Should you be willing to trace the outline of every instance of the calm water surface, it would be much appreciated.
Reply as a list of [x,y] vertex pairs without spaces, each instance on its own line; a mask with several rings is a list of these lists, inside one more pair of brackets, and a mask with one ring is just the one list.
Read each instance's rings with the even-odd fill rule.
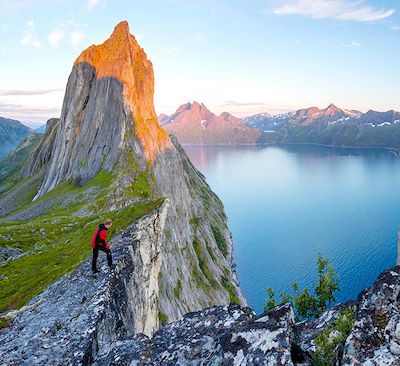
[[360,290],[370,285],[382,270],[395,265],[397,250],[397,229],[400,222],[400,158],[387,151],[368,149],[334,149],[318,146],[292,146],[282,147],[226,146],[185,146],[186,151],[194,164],[206,177],[209,184],[222,200],[229,218],[228,223],[234,238],[234,259],[241,287],[251,306],[258,312],[262,311],[265,301],[267,287],[273,287],[276,293],[291,290],[291,283],[296,280],[301,287],[312,285],[316,278],[316,260],[318,252],[329,258],[341,280],[341,290],[337,297],[340,302],[356,297]]

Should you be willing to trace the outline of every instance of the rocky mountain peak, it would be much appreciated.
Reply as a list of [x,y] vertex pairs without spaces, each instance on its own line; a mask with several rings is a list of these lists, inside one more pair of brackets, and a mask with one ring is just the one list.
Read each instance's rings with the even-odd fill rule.
[[100,45],[92,45],[81,53],[75,62],[69,78],[63,103],[59,126],[55,140],[51,164],[37,196],[41,196],[62,182],[70,179],[81,185],[93,178],[98,171],[103,170],[111,172],[126,154],[126,146],[134,146],[135,154],[149,162],[153,162],[161,152],[172,145],[167,133],[159,125],[153,105],[154,83],[153,67],[145,52],[130,33],[128,23],[125,21],[118,24],[109,38]]
[[115,79],[121,83],[123,87],[124,101],[130,111],[134,115],[135,131],[144,147],[144,152],[149,160],[153,160],[157,153],[165,147],[171,145],[167,135],[163,129],[159,127],[153,105],[154,83],[154,77],[152,64],[144,51],[137,42],[134,36],[130,34],[128,22],[123,20],[115,27],[113,32],[107,40],[99,45],[92,45],[88,49],[84,50],[76,60],[74,64],[86,63],[92,66],[95,70],[97,79],[106,78],[111,78]]
[[323,110],[325,116],[326,115],[332,115],[340,113],[344,113],[344,111],[343,110],[332,103],[331,102],[327,108]]
[[192,108],[192,104],[189,102],[186,103],[179,106],[175,113],[181,113]]

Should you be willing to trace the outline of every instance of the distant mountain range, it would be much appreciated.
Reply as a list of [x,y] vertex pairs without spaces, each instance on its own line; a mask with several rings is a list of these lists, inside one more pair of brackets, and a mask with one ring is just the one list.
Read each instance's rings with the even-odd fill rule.
[[0,117],[0,159],[4,157],[21,143],[23,139],[27,137],[29,133],[33,132],[33,130],[16,120]]
[[158,116],[159,122],[166,131],[175,135],[180,143],[185,144],[253,144],[260,142],[263,134],[260,130],[253,128],[247,126],[242,119],[236,117],[226,112],[216,115],[209,110],[203,103],[194,102],[184,104],[179,107],[174,114],[169,116],[164,114]]
[[250,127],[259,129],[266,135],[265,140],[274,143],[314,143],[338,146],[383,147],[391,147],[396,148],[400,147],[400,112],[395,111],[379,112],[370,110],[364,114],[360,111],[341,109],[331,103],[327,108],[321,109],[314,107],[272,116],[265,113],[246,117],[242,120]]
[[269,143],[314,143],[335,146],[372,147],[379,147],[400,148],[400,112],[395,111],[379,112],[371,110],[365,113],[355,110],[342,109],[332,104],[323,109],[316,107],[306,108],[291,112],[275,115],[264,113],[257,114],[240,119],[226,112],[218,116],[208,110],[204,104],[194,102],[181,105],[174,114],[169,116],[164,114],[158,115],[159,123],[170,133],[174,134],[182,144],[246,144]]

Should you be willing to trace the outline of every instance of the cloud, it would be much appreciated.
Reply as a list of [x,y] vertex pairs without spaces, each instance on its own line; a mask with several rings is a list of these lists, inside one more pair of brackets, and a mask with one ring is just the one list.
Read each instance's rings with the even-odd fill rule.
[[197,34],[194,34],[193,38],[200,43],[204,45],[208,45],[208,41],[207,36],[206,38],[203,34],[199,33],[195,33]]
[[64,91],[64,89],[60,88],[56,88],[52,89],[46,89],[18,90],[0,90],[0,96],[13,96],[32,95],[41,95],[56,92]]
[[0,101],[0,107],[2,116],[15,119],[22,121],[28,121],[44,123],[48,119],[52,117],[60,116],[60,108],[55,107],[31,106],[15,103],[4,102]]
[[52,47],[58,47],[59,44],[64,37],[64,32],[58,30],[52,32],[48,35],[47,39],[49,43]]
[[182,49],[178,47],[173,47],[171,48],[163,48],[161,51],[166,54],[178,54],[183,53],[183,49]]
[[355,41],[351,41],[349,42],[340,44],[344,47],[354,48],[361,47],[361,43]]
[[70,33],[70,37],[69,38],[71,45],[75,45],[79,44],[84,37],[84,33],[80,31],[74,31]]
[[103,6],[105,5],[105,1],[103,0],[87,0],[87,6],[89,10],[95,9],[94,8],[99,6]]
[[26,29],[23,34],[20,43],[23,45],[31,45],[37,48],[41,46],[35,31],[35,25],[33,21],[28,21],[26,25]]
[[330,18],[348,21],[353,21],[369,23],[376,22],[391,16],[395,13],[394,9],[378,8],[365,4],[364,0],[286,0],[274,2],[280,5],[274,6],[273,13],[279,15],[294,15],[292,14],[302,15],[314,19]]
[[399,31],[400,30],[400,26],[394,25],[392,25],[389,29],[392,31]]

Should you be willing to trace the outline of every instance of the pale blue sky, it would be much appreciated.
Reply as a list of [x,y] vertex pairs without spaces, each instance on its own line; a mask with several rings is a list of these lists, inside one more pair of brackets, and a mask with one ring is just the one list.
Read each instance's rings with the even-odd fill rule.
[[400,69],[399,65],[400,45],[400,2],[396,0],[256,0],[252,1],[226,0],[148,0],[144,1],[78,0],[27,1],[19,0],[0,0],[0,115],[40,123],[53,116],[59,116],[65,87],[73,62],[82,50],[91,44],[104,42],[119,21],[128,20],[131,30],[152,61],[155,69],[155,103],[157,113],[171,113],[183,102],[195,100],[202,101],[214,112],[228,111],[240,116],[261,112],[276,113],[314,105],[323,107],[332,102],[344,108],[363,110],[374,109],[379,110],[400,109]]

